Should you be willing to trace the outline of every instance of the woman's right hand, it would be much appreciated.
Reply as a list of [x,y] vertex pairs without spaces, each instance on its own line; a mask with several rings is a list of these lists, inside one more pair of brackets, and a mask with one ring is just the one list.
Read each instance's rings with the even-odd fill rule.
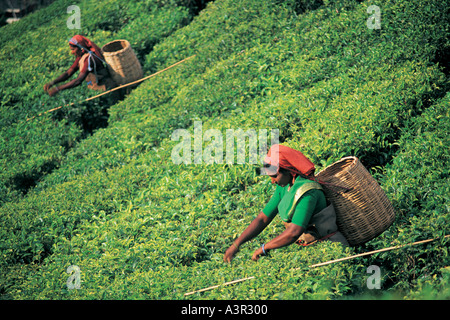
[[48,92],[48,91],[53,85],[53,83],[51,82],[44,85],[44,91]]
[[226,251],[224,255],[224,261],[227,262],[231,262],[235,255],[238,251],[238,247],[233,244],[226,250]]

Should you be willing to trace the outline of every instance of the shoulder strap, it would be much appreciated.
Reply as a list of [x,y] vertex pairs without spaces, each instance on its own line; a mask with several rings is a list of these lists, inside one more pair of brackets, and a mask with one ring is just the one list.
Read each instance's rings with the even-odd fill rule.
[[297,203],[304,194],[309,191],[313,189],[323,190],[320,184],[316,182],[311,181],[302,185],[296,192],[291,208],[288,215],[289,220],[291,220]]
[[[88,58],[89,60],[89,54],[87,53],[85,54],[80,58],[79,63],[79,70],[81,71],[84,67],[85,63],[89,63]],[[90,71],[89,69],[88,71]]]

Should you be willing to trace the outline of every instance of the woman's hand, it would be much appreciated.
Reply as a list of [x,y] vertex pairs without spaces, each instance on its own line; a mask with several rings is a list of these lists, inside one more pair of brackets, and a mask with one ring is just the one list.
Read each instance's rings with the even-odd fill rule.
[[53,88],[48,91],[49,96],[53,96],[57,94],[56,93],[60,90],[56,87]]
[[261,255],[267,255],[269,251],[274,249],[283,247],[291,244],[295,242],[304,231],[304,229],[302,226],[298,226],[292,223],[290,223],[286,229],[279,235],[275,238],[268,242],[263,245],[265,249],[263,250],[263,246],[256,249],[252,257],[252,261],[258,261]]
[[51,87],[53,86],[53,82],[51,82],[44,85],[44,91],[47,92],[48,92]]
[[233,258],[236,253],[237,253],[239,246],[250,240],[254,238],[261,233],[272,220],[267,217],[262,211],[258,215],[250,224],[244,231],[226,251],[224,257],[224,262],[230,262]]
[[226,251],[224,255],[224,261],[227,262],[231,262],[235,255],[238,251],[238,247],[233,244],[226,250]]
[[264,254],[261,247],[257,249],[256,249],[251,259],[254,261],[258,261],[261,255],[265,255]]

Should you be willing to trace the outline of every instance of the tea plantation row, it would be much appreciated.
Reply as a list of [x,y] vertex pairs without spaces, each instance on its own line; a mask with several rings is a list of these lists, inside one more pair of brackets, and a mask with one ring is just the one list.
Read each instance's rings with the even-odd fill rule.
[[[449,233],[448,196],[449,153],[448,78],[437,62],[442,48],[448,48],[449,42],[442,30],[448,29],[448,21],[437,19],[433,13],[446,10],[445,3],[435,0],[425,6],[419,1],[381,1],[383,24],[380,30],[368,30],[366,8],[374,2],[326,1],[320,8],[317,2],[305,2],[305,8],[294,1],[271,3],[248,0],[238,3],[218,0],[208,5],[192,22],[161,41],[145,58],[146,70],[156,70],[194,54],[195,58],[142,84],[122,101],[110,107],[108,125],[61,153],[57,169],[46,175],[21,199],[6,202],[0,207],[2,274],[0,291],[5,299],[183,299],[186,292],[250,276],[255,279],[188,297],[196,299],[326,299],[368,297],[421,298],[449,298],[448,241],[442,237]],[[172,151],[179,142],[170,138],[175,129],[185,129],[194,136],[194,121],[201,121],[203,131],[216,128],[225,138],[227,129],[280,129],[280,141],[303,151],[320,169],[346,155],[357,155],[377,178],[396,209],[397,221],[385,233],[360,248],[345,248],[327,241],[302,249],[294,245],[276,251],[256,263],[250,261],[253,249],[282,231],[282,224],[276,221],[256,240],[243,246],[231,265],[223,263],[222,255],[231,242],[259,212],[274,190],[268,179],[257,175],[252,165],[205,164],[177,165],[172,160]],[[407,243],[428,238],[441,238],[433,243],[312,269],[308,265],[374,249]],[[46,116],[27,125],[29,130],[56,127],[58,132],[78,131],[78,126]],[[381,268],[382,290],[375,292],[366,287],[368,265],[377,265]],[[69,291],[67,267],[77,265],[81,271],[81,289]],[[48,145],[56,149],[60,143],[50,140]],[[93,19],[92,24],[99,27],[101,19]],[[23,109],[34,107],[24,102]]]

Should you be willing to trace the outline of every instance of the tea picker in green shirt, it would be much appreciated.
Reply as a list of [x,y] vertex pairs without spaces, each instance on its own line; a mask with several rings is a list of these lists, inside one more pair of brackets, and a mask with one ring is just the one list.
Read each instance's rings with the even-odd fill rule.
[[284,223],[286,228],[281,234],[257,249],[252,256],[252,260],[257,261],[261,255],[266,255],[271,250],[289,245],[296,242],[303,244],[310,244],[318,240],[327,240],[341,242],[344,246],[349,244],[342,234],[338,231],[334,209],[332,205],[328,204],[321,186],[318,182],[313,181],[315,168],[313,163],[306,158],[301,152],[282,145],[272,145],[264,161],[263,174],[269,175],[273,183],[277,184],[274,194],[259,214],[225,252],[224,261],[230,262],[233,258],[242,244],[258,236],[278,214]]

